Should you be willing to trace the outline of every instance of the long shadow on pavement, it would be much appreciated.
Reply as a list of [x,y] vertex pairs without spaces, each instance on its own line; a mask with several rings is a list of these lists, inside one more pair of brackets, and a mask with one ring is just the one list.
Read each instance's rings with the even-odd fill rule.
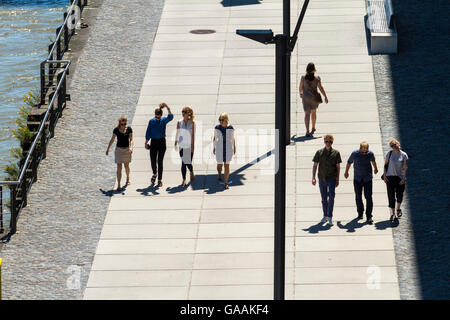
[[[409,203],[409,215],[411,220],[414,246],[416,252],[422,299],[450,299],[450,250],[446,249],[450,243],[450,234],[447,229],[450,222],[449,208],[450,209],[448,149],[446,142],[449,136],[449,126],[450,120],[448,92],[445,88],[450,70],[448,49],[450,24],[448,17],[450,10],[450,1],[392,0],[395,12],[398,32],[398,54],[386,57],[380,56],[374,57],[375,74],[381,127],[383,136],[383,151],[388,152],[388,139],[396,132],[389,126],[398,123],[398,139],[406,152],[414,157],[408,163],[406,195]],[[404,241],[408,232],[400,221],[400,226],[393,231],[397,241]],[[387,61],[387,66],[391,70],[383,70],[384,66],[383,61]],[[394,101],[388,100],[390,91]],[[389,76],[392,80],[392,88],[388,80]],[[393,119],[387,118],[389,114],[393,114]]]

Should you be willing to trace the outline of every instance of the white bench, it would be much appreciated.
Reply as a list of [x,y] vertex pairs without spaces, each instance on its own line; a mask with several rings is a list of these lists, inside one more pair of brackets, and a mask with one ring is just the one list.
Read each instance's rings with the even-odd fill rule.
[[391,0],[366,0],[367,16],[368,14],[367,25],[370,35],[370,54],[388,54],[397,53],[397,33],[394,16],[393,8]]

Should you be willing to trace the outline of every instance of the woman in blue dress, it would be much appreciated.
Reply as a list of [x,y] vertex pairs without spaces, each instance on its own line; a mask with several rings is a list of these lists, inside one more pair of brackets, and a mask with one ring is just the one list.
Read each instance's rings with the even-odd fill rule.
[[[227,113],[222,113],[219,118],[219,124],[215,128],[213,143],[214,147],[213,152],[215,154],[217,163],[218,179],[220,181],[224,181],[224,189],[229,189],[228,180],[230,172],[230,163],[232,158],[236,153],[236,148],[235,141],[234,130],[233,126],[229,125],[229,118]],[[222,169],[223,165],[225,168],[225,173],[224,180],[222,178]]]

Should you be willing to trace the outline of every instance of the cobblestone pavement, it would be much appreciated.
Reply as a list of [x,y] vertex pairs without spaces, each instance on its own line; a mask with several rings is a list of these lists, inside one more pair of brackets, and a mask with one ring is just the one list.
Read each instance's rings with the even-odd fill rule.
[[113,188],[115,177],[115,164],[112,156],[106,158],[105,151],[118,116],[122,114],[131,118],[134,112],[164,2],[163,0],[144,1],[136,0],[105,0],[95,25],[91,25],[90,37],[80,58],[69,89],[72,100],[56,128],[55,136],[49,144],[48,155],[39,168],[38,181],[33,187],[28,199],[28,207],[23,210],[18,221],[18,232],[1,250],[3,261],[3,299],[81,299],[86,283],[110,198],[101,192]]
[[384,153],[388,151],[388,141],[390,137],[396,137],[410,156],[404,214],[398,227],[394,228],[394,241],[399,278],[401,299],[450,299],[450,259],[448,247],[450,239],[447,229],[450,221],[449,214],[449,167],[447,158],[448,148],[443,147],[448,136],[449,110],[449,99],[447,93],[442,88],[449,71],[448,56],[448,37],[444,37],[449,28],[447,14],[450,9],[448,1],[435,0],[426,2],[419,0],[405,1],[393,0],[399,36],[399,55],[385,55],[373,56],[373,61]]

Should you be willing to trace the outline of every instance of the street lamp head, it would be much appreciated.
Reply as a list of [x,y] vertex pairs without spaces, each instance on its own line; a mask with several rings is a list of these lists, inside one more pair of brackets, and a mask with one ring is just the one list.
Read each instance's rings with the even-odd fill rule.
[[236,29],[236,34],[253,40],[261,43],[266,44],[273,43],[274,36],[272,30],[260,30],[242,29],[238,29],[237,31]]

